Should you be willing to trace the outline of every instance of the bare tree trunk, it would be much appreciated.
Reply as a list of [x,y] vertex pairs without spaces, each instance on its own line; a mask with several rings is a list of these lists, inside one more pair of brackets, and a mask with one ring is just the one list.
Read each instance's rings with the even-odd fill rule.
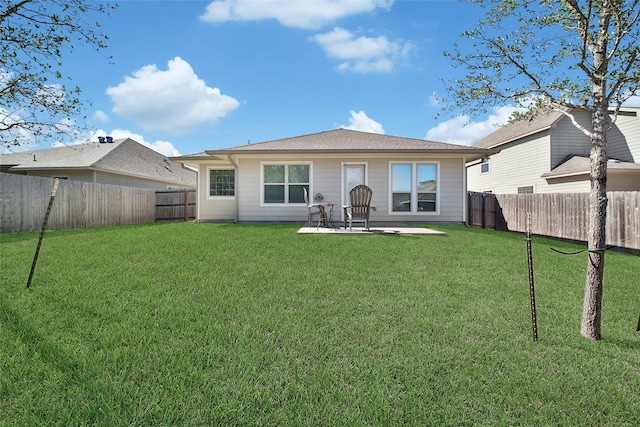
[[588,247],[589,249],[586,282],[581,329],[581,334],[588,339],[597,340],[601,339],[601,313],[603,289],[604,258],[605,254],[604,249],[606,242],[606,209],[607,205],[606,184],[607,159],[606,152],[606,132],[608,120],[606,109],[602,110],[597,108],[593,115],[593,130],[590,159],[591,169],[591,184],[589,201]]
[[598,34],[593,43],[589,43],[589,49],[593,55],[593,72],[591,78],[593,85],[593,95],[594,107],[592,117],[592,125],[590,163],[590,181],[588,243],[588,260],[581,330],[581,334],[588,339],[595,340],[601,340],[601,328],[604,262],[606,238],[606,218],[607,196],[606,191],[607,169],[607,159],[606,146],[610,120],[608,114],[609,100],[607,96],[607,81],[608,67],[607,46],[609,36],[608,32],[613,13],[613,5],[605,0],[600,11]]

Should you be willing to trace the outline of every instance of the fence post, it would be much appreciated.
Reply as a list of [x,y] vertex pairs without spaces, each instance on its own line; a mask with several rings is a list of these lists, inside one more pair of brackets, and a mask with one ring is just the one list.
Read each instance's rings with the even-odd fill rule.
[[30,289],[30,287],[37,263],[44,235],[47,225],[49,217],[52,207],[57,191],[60,182],[60,178],[56,178],[55,181],[53,190],[51,194],[49,202],[45,215],[42,226],[37,245],[36,250],[32,264],[26,287]]

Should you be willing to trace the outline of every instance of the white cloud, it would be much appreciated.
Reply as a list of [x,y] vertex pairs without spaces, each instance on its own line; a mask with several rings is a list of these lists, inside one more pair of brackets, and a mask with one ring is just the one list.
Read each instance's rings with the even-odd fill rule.
[[470,121],[469,115],[461,115],[440,124],[428,131],[425,137],[428,140],[470,146],[485,136],[495,131],[500,126],[507,124],[513,112],[522,109],[512,106],[498,107],[494,109],[494,113],[490,115],[483,121]]
[[159,70],[155,64],[145,66],[134,72],[132,77],[128,76],[118,86],[107,88],[106,92],[114,103],[113,112],[119,115],[134,120],[146,129],[157,132],[178,133],[186,132],[208,123],[213,123],[238,107],[239,103],[235,98],[221,94],[220,89],[208,87],[204,81],[199,79],[190,65],[178,56],[169,61],[167,71]]
[[105,112],[101,110],[98,110],[94,112],[93,116],[93,120],[97,122],[100,122],[105,123],[110,122],[110,118],[109,117]]
[[350,111],[351,116],[349,120],[351,126],[346,126],[342,125],[341,128],[360,131],[381,134],[386,134],[381,124],[372,119],[367,116],[365,112],[361,111],[360,112]]
[[117,139],[129,138],[155,151],[168,157],[181,155],[171,142],[159,140],[152,142],[147,142],[142,135],[126,130],[118,129],[114,129],[109,132],[102,129],[99,129],[85,133],[80,134],[72,141],[69,142],[57,141],[52,144],[52,147],[61,146],[80,144],[91,142],[97,142],[99,137],[110,136]]
[[389,10],[393,4],[394,0],[303,0],[293,1],[271,0],[250,1],[244,0],[217,0],[209,3],[204,14],[200,17],[204,22],[216,23],[232,21],[258,21],[270,19],[274,19],[284,26],[308,29],[316,29],[332,23],[342,18],[353,15],[373,12],[377,9]]
[[359,73],[382,72],[389,72],[393,71],[397,62],[406,59],[413,48],[412,43],[401,41],[391,41],[385,36],[374,37],[357,36],[345,29],[337,27],[328,33],[315,35],[311,39],[317,43],[324,49],[328,56],[343,61],[337,68],[341,71],[350,71]]

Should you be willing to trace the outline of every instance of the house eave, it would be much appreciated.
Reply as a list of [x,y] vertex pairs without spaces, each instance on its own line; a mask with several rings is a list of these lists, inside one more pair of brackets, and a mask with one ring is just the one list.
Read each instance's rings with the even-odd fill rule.
[[[546,173],[540,176],[547,180],[568,178],[577,177],[588,177],[591,171],[585,170],[571,173],[558,174]],[[607,171],[607,175],[640,175],[640,170],[636,169],[618,169],[609,168]]]
[[[344,149],[333,149],[329,150],[323,149],[293,149],[289,150],[209,150],[205,151],[210,157],[222,160],[226,159],[229,155],[233,156],[276,155],[311,155],[315,156],[320,155],[392,155],[411,155],[418,154],[422,155],[453,156],[458,156],[468,157],[470,162],[475,157],[479,158],[497,153],[501,150],[487,149],[471,149],[467,150],[451,149],[412,149],[398,150]],[[182,160],[190,160],[188,159],[179,159]]]
[[[66,172],[73,172],[82,171],[97,172],[106,174],[147,180],[160,183],[174,185],[186,185],[191,187],[197,185],[180,180],[161,177],[160,178],[147,175],[144,175],[121,171],[115,171],[107,169],[95,167],[86,167],[78,166],[76,167],[66,167],[62,168],[58,167],[43,167],[35,168],[31,167],[13,168],[9,169],[10,171],[27,173],[32,172],[57,172],[62,175]],[[197,170],[189,169],[190,170],[197,173]]]
[[488,149],[498,150],[499,152],[499,147],[513,143],[523,139],[525,139],[541,133],[549,131],[554,125],[550,125],[543,128],[540,128],[525,134],[522,134],[504,141],[500,142],[488,147]]
[[90,170],[100,170],[93,167],[82,166],[66,167],[62,168],[53,166],[35,167],[29,167],[18,165],[19,166],[9,168],[10,171],[30,172],[33,171],[67,171]]

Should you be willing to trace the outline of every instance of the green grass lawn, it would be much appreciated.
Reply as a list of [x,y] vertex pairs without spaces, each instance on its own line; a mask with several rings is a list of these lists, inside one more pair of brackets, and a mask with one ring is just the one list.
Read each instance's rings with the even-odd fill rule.
[[297,235],[297,226],[176,223],[47,232],[31,288],[25,289],[39,233],[0,235],[0,425],[350,425],[451,425],[527,425],[640,426],[640,334],[635,332],[640,308],[640,257],[613,252],[606,254],[602,341],[592,342],[579,336],[587,255],[562,256],[549,248],[570,251],[581,247],[538,238],[533,239],[539,342],[532,341],[526,245],[524,236],[458,227],[432,227],[447,232],[447,236],[347,235]]

